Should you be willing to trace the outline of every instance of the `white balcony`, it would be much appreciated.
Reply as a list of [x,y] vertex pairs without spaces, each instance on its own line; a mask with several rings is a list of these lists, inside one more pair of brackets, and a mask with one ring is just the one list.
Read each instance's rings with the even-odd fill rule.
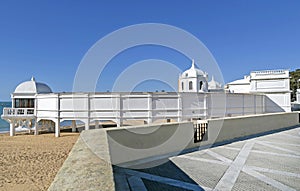
[[20,118],[30,118],[35,117],[35,110],[32,108],[3,108],[3,112],[2,117],[3,119],[8,118],[13,118],[11,117]]

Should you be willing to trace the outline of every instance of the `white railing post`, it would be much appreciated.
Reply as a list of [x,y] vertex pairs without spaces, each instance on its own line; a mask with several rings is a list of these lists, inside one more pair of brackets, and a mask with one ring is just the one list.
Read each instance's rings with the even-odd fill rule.
[[11,120],[10,125],[10,136],[15,136],[15,121],[13,120]]
[[148,115],[147,124],[153,123],[152,122],[152,117],[153,119],[152,112],[153,109],[152,104],[152,100],[153,94],[149,93],[148,96]]

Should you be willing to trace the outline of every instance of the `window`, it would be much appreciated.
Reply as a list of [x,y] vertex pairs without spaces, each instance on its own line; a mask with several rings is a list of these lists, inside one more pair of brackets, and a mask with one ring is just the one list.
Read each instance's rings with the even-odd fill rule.
[[184,83],[183,82],[181,83],[182,91],[184,90]]
[[34,108],[34,99],[15,99],[15,108]]
[[203,82],[201,80],[199,83],[199,90],[202,90]]
[[193,88],[193,82],[191,80],[189,83],[189,90],[192,90]]

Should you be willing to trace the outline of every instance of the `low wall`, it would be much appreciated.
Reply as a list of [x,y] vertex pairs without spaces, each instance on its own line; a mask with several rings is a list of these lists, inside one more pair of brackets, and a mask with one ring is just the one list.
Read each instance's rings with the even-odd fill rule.
[[193,142],[193,133],[194,135],[193,123],[189,122],[183,123],[168,123],[162,124],[137,126],[131,127],[111,128],[106,130],[108,143],[110,152],[110,157],[113,164],[117,164],[122,166],[121,164],[151,157],[163,155],[170,153],[179,152],[185,149],[187,145],[189,145],[192,140]]
[[48,191],[52,191],[83,190],[92,190],[111,191],[115,190],[114,180],[112,166],[111,167],[109,152],[107,142],[107,137],[105,129],[96,129],[94,130],[83,131],[75,144],[70,152],[68,157],[59,171],[56,176],[54,180],[48,189]]
[[116,128],[107,129],[108,142],[112,164],[115,164],[129,166],[139,160],[154,157],[165,155],[165,156],[178,154],[184,150],[201,146],[207,146],[218,143],[257,134],[280,129],[297,125],[299,124],[299,113],[292,112],[290,113],[282,113],[264,114],[225,118],[208,120],[208,129],[207,133],[208,137],[206,141],[202,141],[198,143],[194,143],[194,128],[192,122],[180,123],[174,123],[166,124]]
[[288,127],[294,126],[299,124],[299,113],[295,112],[288,113],[279,113],[265,114],[235,117],[218,119],[214,119],[208,120],[208,141],[204,142],[204,143],[208,144],[221,142],[243,137],[262,133],[274,130],[278,130],[283,128]]

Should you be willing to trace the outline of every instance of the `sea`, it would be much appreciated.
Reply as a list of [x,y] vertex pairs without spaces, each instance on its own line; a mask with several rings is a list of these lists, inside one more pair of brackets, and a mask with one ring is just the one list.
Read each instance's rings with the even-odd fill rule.
[[[4,120],[0,118],[0,133],[8,132],[9,130],[9,123]],[[0,102],[0,116],[1,116],[3,112],[3,108],[6,107],[11,107],[12,105],[12,103],[10,102]]]

